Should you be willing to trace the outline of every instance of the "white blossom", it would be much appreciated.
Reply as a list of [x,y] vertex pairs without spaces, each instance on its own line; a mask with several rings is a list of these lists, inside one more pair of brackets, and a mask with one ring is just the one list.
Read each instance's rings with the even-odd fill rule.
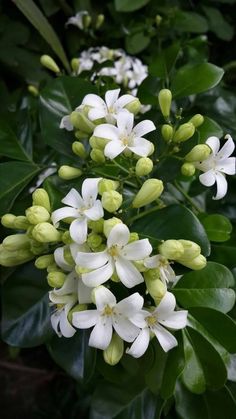
[[174,282],[176,278],[176,275],[169,262],[164,256],[160,255],[156,255],[145,259],[144,264],[144,266],[150,269],[158,269],[159,271],[161,281],[165,284],[169,282]]
[[147,70],[147,66],[143,65],[143,64],[140,60],[136,58],[137,59],[133,59],[132,65],[132,69],[127,72],[127,76],[129,80],[128,85],[129,88],[132,89],[140,85],[147,76],[148,74]]
[[71,16],[66,23],[66,27],[68,25],[73,25],[77,27],[81,30],[85,29],[84,28],[84,18],[85,16],[89,16],[89,14],[86,10],[78,12],[75,16]]

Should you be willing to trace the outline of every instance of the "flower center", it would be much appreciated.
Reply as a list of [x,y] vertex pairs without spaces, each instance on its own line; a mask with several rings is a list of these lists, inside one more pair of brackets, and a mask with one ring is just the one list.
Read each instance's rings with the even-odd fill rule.
[[150,316],[146,317],[146,319],[148,326],[152,327],[153,326],[156,324],[157,324],[157,318],[154,316]]
[[119,249],[117,245],[112,245],[108,250],[108,254],[112,256],[113,257],[115,257],[119,255]]
[[106,305],[103,311],[102,315],[107,316],[112,316],[114,312],[114,309],[108,305]]

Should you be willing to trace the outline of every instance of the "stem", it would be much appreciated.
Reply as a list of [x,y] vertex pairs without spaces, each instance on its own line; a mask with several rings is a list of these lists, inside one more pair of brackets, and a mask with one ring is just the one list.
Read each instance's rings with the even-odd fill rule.
[[113,163],[118,167],[124,172],[130,175],[130,174],[129,170],[126,169],[117,162],[114,160],[113,159]]
[[176,188],[185,198],[197,212],[202,212],[202,209],[198,207],[199,206],[195,204],[195,203],[190,197],[186,191],[175,181],[174,183]]
[[142,212],[141,213],[136,215],[136,216],[131,217],[127,222],[127,223],[131,223],[130,224],[134,221],[136,221],[136,220],[141,218],[159,209],[160,209],[160,205],[156,205],[158,206],[152,207],[152,208]]

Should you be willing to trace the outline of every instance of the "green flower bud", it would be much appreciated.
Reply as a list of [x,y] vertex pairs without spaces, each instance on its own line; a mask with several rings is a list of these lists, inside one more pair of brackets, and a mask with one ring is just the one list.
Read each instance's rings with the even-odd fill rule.
[[47,269],[46,267],[48,273],[52,272],[56,272],[58,271],[59,273],[59,269],[56,263],[51,263],[53,264],[48,265]]
[[60,71],[59,67],[58,66],[54,60],[53,58],[48,55],[43,55],[40,57],[40,61],[41,65],[42,65],[48,69],[56,73],[59,73]]
[[118,364],[123,355],[124,351],[124,343],[122,339],[115,333],[114,332],[110,343],[108,347],[103,352],[104,361],[108,364],[112,366]]
[[95,251],[97,251],[94,249],[97,249],[102,243],[102,238],[99,234],[93,233],[88,234],[87,243],[92,250]]
[[135,208],[139,208],[143,206],[147,205],[159,198],[164,189],[162,181],[157,179],[147,179],[143,184],[141,188],[135,197],[133,201],[132,206]]
[[204,120],[204,118],[201,114],[197,114],[193,116],[189,121],[191,123],[192,123],[195,127],[196,128],[203,124]]
[[15,227],[15,223],[14,225],[16,217],[16,216],[12,214],[8,213],[10,214],[4,214],[1,219],[1,223],[4,227],[8,228],[12,228],[13,230]]
[[40,206],[44,207],[50,214],[51,208],[49,196],[46,190],[42,188],[39,188],[35,190],[32,195],[33,203],[34,206]]
[[104,235],[105,235],[107,239],[108,237],[110,233],[110,232],[114,226],[120,223],[122,223],[123,222],[119,219],[115,217],[113,217],[109,219],[104,221],[104,225],[103,229]]
[[119,187],[119,183],[120,182],[109,179],[101,179],[103,180],[99,181],[98,187],[98,191],[101,196],[104,192],[113,191],[111,190],[115,190]]
[[160,273],[158,268],[154,268],[156,269],[148,269],[148,270],[144,272],[144,275],[145,281],[153,281],[160,278]]
[[77,139],[79,140],[83,139],[87,139],[88,135],[88,134],[82,131],[78,130],[76,130],[74,134]]
[[183,245],[184,251],[183,257],[182,255],[181,258],[187,261],[190,261],[200,255],[201,251],[201,250],[200,246],[196,243],[192,241],[180,239],[179,242]]
[[211,153],[211,151],[210,147],[206,144],[200,144],[193,147],[193,149],[185,156],[185,160],[189,162],[199,162],[203,161],[207,159]]
[[182,259],[183,258],[178,259],[178,263],[179,263],[193,270],[200,270],[204,268],[206,266],[207,262],[205,257],[201,254],[200,255],[191,260],[186,261],[188,260]]
[[50,215],[48,211],[42,206],[37,205],[33,205],[26,210],[26,216],[28,220],[31,224],[36,225],[40,223],[48,221],[50,219]]
[[86,158],[86,151],[84,145],[80,142],[77,141],[73,142],[72,146],[72,150],[74,153],[75,154],[81,158],[84,159]]
[[160,108],[162,113],[165,118],[168,118],[170,114],[170,111],[172,99],[172,94],[170,90],[168,89],[163,89],[159,92],[158,99]]
[[184,163],[181,167],[181,171],[182,175],[190,177],[194,175],[196,170],[195,166],[191,163]]
[[66,180],[71,180],[79,177],[82,175],[82,171],[78,168],[77,168],[70,166],[66,165],[62,165],[59,169],[58,172],[58,176],[63,179]]
[[180,126],[175,133],[173,139],[174,142],[184,142],[186,141],[193,136],[195,132],[195,128],[193,124],[189,122],[181,125]]
[[134,266],[136,267],[139,272],[145,272],[147,269],[144,264],[144,261],[142,260],[135,260],[137,261],[133,261]]
[[127,243],[131,243],[136,241],[139,240],[139,236],[138,233],[134,232],[132,232],[131,234],[130,232],[129,242]]
[[47,277],[47,281],[50,287],[51,286],[53,288],[58,288],[62,287],[65,281],[66,277],[66,276],[63,272],[57,271],[52,272],[48,273]]
[[98,29],[103,25],[105,17],[103,14],[99,14],[97,17],[95,25],[95,28]]
[[145,278],[145,281],[147,289],[152,298],[154,299],[156,303],[159,303],[165,294],[167,290],[167,288],[165,284],[159,279],[158,278],[154,279]]
[[140,112],[141,106],[142,106],[138,98],[135,98],[135,99],[127,104],[124,108],[127,109],[127,110],[135,115]]
[[163,124],[165,125],[162,125],[161,131],[163,139],[167,142],[170,142],[171,141],[173,137],[173,133],[174,131],[172,126],[167,124]]
[[157,27],[159,27],[163,19],[162,16],[161,17],[158,13],[155,18],[155,22]]
[[47,250],[48,250],[48,249],[47,245],[40,243],[34,240],[31,240],[30,249],[33,254],[37,256],[38,255],[42,254],[43,253]]
[[147,157],[143,157],[139,159],[136,164],[135,171],[137,176],[145,176],[149,174],[152,171],[153,167],[153,163],[151,159]]
[[77,58],[73,58],[70,63],[71,63],[71,67],[74,72],[77,73],[79,69],[80,60]]
[[2,241],[3,248],[9,251],[16,251],[19,249],[29,249],[30,247],[30,240],[26,234],[15,234],[13,235],[8,236]]
[[77,111],[73,111],[70,116],[70,121],[75,128],[87,134],[92,134],[92,133],[94,130],[95,126],[84,114],[84,113]]
[[83,18],[83,25],[85,29],[89,27],[91,23],[92,19],[90,15],[88,14],[86,15],[84,15]]
[[26,233],[27,234],[29,238],[33,239],[33,235],[32,234],[34,227],[34,225],[30,225],[27,230]]
[[85,304],[78,304],[74,306],[69,312],[67,316],[69,322],[72,324],[73,318],[73,314],[80,311],[84,311],[87,310],[87,305]]
[[123,199],[122,195],[118,192],[114,190],[110,190],[108,191],[103,193],[101,201],[103,208],[109,212],[116,212],[120,207],[122,205]]
[[75,264],[75,263],[70,250],[70,249],[69,245],[68,247],[64,247],[64,258],[67,263],[72,266],[76,265]]
[[41,269],[46,269],[49,265],[54,263],[54,258],[53,254],[47,254],[49,255],[44,255],[39,257],[35,260],[35,264],[36,268]]
[[94,221],[90,220],[88,223],[89,228],[95,233],[103,233],[104,221],[104,219],[100,218],[102,219],[100,219],[96,221]]
[[184,255],[184,248],[180,241],[178,240],[171,239],[165,241],[158,247],[159,253],[167,259],[172,260],[176,260],[180,258]]
[[102,151],[98,149],[94,148],[90,153],[90,156],[92,160],[96,162],[101,164],[105,162],[105,157],[103,151]]
[[44,222],[37,224],[32,231],[32,234],[33,238],[41,243],[44,243],[57,242],[61,240],[61,233],[51,224],[47,222]]
[[14,227],[17,229],[23,230],[27,230],[29,228],[30,224],[26,216],[17,216],[15,219],[14,223]]
[[39,95],[39,91],[36,86],[32,85],[28,85],[27,89],[29,93],[36,97]]
[[94,149],[100,149],[98,150],[103,151],[106,145],[106,144],[110,141],[103,138],[94,136],[91,136],[89,140],[90,146]]
[[68,244],[68,245],[73,243],[73,241],[70,235],[69,231],[65,231],[62,235],[61,239],[63,243]]
[[1,244],[0,247],[0,265],[7,267],[11,267],[19,265],[31,260],[34,256],[29,249],[22,249],[14,251],[10,251],[5,249]]

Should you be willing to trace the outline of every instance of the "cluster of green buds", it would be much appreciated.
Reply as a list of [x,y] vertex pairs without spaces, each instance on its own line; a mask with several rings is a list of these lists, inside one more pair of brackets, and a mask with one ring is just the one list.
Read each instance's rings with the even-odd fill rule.
[[160,254],[166,258],[166,259],[174,261],[179,263],[193,270],[199,270],[203,269],[206,265],[206,259],[201,253],[201,249],[199,245],[193,241],[181,239],[177,240],[171,240],[173,239],[164,241],[158,248]]
[[182,166],[181,169],[181,173],[185,176],[193,176],[195,173],[196,167],[195,169],[195,164],[203,161],[207,159],[209,156],[211,152],[211,148],[206,144],[201,144],[194,146],[192,150],[185,156],[185,162]]

